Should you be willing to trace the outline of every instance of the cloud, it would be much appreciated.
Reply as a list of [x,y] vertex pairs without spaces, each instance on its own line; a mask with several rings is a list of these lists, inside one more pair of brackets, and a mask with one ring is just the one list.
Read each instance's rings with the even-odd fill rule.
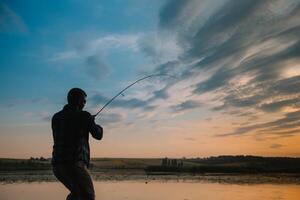
[[146,34],[138,40],[139,50],[142,52],[148,57],[156,64],[165,63],[165,62],[177,60],[180,55],[182,54],[183,50],[179,44],[176,38],[176,35],[171,34],[167,33],[163,32],[155,33],[150,33]]
[[170,96],[166,93],[168,92],[164,89],[166,88],[159,90],[154,92],[154,96],[156,100],[158,98],[165,99],[166,99]]
[[[162,94],[155,97],[159,99],[166,93],[171,100],[173,95],[169,90],[184,83],[190,92],[189,98],[186,102],[170,107],[175,112],[189,110],[201,106],[198,102],[202,98],[211,97],[211,110],[215,112],[223,112],[225,116],[233,112],[236,117],[244,117],[250,121],[242,124],[231,133],[220,134],[221,136],[242,135],[257,132],[257,134],[270,134],[275,133],[285,135],[284,131],[295,135],[295,131],[300,124],[297,112],[299,108],[300,92],[300,75],[296,69],[300,60],[300,20],[300,2],[296,0],[283,1],[279,0],[271,1],[249,0],[244,1],[224,0],[199,1],[195,0],[186,1],[182,0],[174,1],[170,0],[160,9],[159,18],[159,29],[156,40],[165,42],[165,35],[171,36],[172,42],[179,50],[174,57],[165,60],[154,69],[155,73],[176,74],[178,80],[165,87]],[[156,59],[159,54],[153,49],[144,44],[147,55]],[[275,121],[271,114],[275,114],[279,117]],[[291,70],[295,73],[285,73]],[[165,50],[171,52],[171,48]]]
[[194,93],[200,93],[208,91],[214,90],[223,86],[226,84],[229,79],[233,77],[231,70],[223,68],[220,69],[216,71],[208,80],[199,83],[195,86]]
[[184,102],[174,106],[171,106],[171,109],[175,112],[179,112],[193,109],[194,108],[200,107],[202,105],[199,102],[190,100],[188,100]]
[[273,93],[277,93],[290,94],[295,94],[300,92],[300,87],[299,89],[300,83],[300,75],[298,76],[294,76],[289,78],[283,79],[280,80],[274,83],[274,85],[272,85],[270,89]]
[[283,108],[288,106],[289,107],[300,107],[300,98],[298,97],[299,98],[294,98],[283,100],[272,102],[270,103],[266,103],[261,105],[260,108],[261,109],[267,112],[273,112],[278,111]]
[[[294,129],[290,130],[278,131],[274,131],[273,130],[272,135],[278,135],[280,137],[290,137],[300,133],[300,129]],[[260,131],[261,134],[269,134],[269,132]]]
[[95,37],[92,39],[87,39],[83,41],[76,45],[75,49],[80,55],[85,56],[89,55],[94,54],[97,52],[104,52],[108,53],[111,51],[116,50],[120,51],[121,50],[126,50],[126,51],[130,50],[134,52],[138,50],[138,43],[139,39],[143,36],[143,34],[137,33],[133,34],[109,34],[101,36]]
[[23,20],[21,16],[20,16],[6,5],[5,3],[1,2],[0,5],[0,33],[28,33],[28,28]]
[[185,139],[185,140],[192,141],[196,141],[197,139],[192,137],[188,137],[186,138]]
[[47,60],[52,61],[66,61],[76,59],[85,59],[90,56],[97,54],[100,52],[108,54],[112,51],[129,50],[136,52],[139,48],[138,42],[143,35],[138,33],[136,34],[109,34],[101,36],[95,37],[91,40],[89,36],[87,40],[85,37],[81,40],[77,41],[78,39],[72,43],[75,44],[67,50],[59,52],[56,52]]
[[288,107],[292,107],[296,108],[299,107],[300,89],[300,76],[295,76],[293,77],[276,80],[263,81],[259,82],[257,81],[253,84],[246,85],[238,89],[238,92],[229,92],[224,98],[223,105],[219,107],[213,108],[218,110],[223,109],[230,107],[242,108],[249,107],[255,108],[262,111],[267,112],[274,112],[279,111],[283,108]]
[[88,74],[89,75],[94,78],[94,79],[99,80],[105,77],[110,73],[110,69],[106,63],[102,60],[100,56],[96,55],[92,55],[94,56],[90,56],[85,59],[85,67]]
[[101,116],[100,121],[102,125],[103,123],[104,127],[105,125],[109,125],[117,123],[123,120],[124,120],[124,116],[118,113],[106,113],[105,115]]
[[[120,98],[116,98],[109,106],[113,108],[119,108],[132,109],[136,109],[136,108],[148,111],[153,110],[155,107],[156,106],[150,105],[150,102],[146,100],[142,100],[135,98],[126,99]],[[111,99],[107,97],[106,97],[99,93],[94,95],[91,98],[92,103],[95,105],[103,104],[103,105],[109,101]]]
[[112,66],[107,62],[107,57],[117,52],[124,51],[130,51],[135,52],[139,50],[139,46],[138,42],[142,34],[137,33],[135,34],[109,34],[92,38],[81,37],[81,39],[74,40],[72,43],[73,46],[70,47],[66,50],[58,52],[54,52],[47,60],[51,62],[73,62],[75,59],[77,64],[81,62],[84,66],[83,70],[84,69],[88,75],[94,79],[99,80],[104,78],[108,76],[112,70]]
[[44,111],[39,111],[37,112],[26,112],[25,115],[27,117],[38,119],[42,120],[43,121],[50,122],[52,117],[52,114],[48,113],[50,112]]
[[[207,68],[222,68],[221,72],[225,72],[228,75],[218,81],[226,82],[240,73],[247,73],[247,71],[255,71],[261,69],[264,75],[268,71],[269,67],[261,67],[257,66],[270,62],[273,63],[281,58],[275,59],[279,56],[286,58],[293,55],[297,50],[297,45],[283,50],[288,50],[285,52],[280,52],[275,56],[265,56],[261,58],[259,52],[252,52],[257,56],[250,55],[245,59],[249,51],[264,42],[277,37],[280,44],[284,44],[288,40],[297,41],[297,30],[294,29],[300,24],[294,20],[298,14],[298,9],[297,2],[291,1],[283,5],[278,2],[269,3],[264,1],[243,1],[239,2],[231,1],[211,1],[215,4],[219,4],[219,6],[215,6],[210,17],[204,16],[208,13],[196,13],[206,19],[195,33],[178,33],[185,42],[190,44],[190,48],[186,49],[182,61],[189,59],[197,59],[202,58],[193,68],[185,69],[185,73],[191,70],[196,71],[200,71]],[[161,11],[160,25],[168,28],[171,23],[172,29],[176,28],[179,32],[182,26],[180,19],[190,15],[195,15],[189,12],[189,4],[197,8],[202,7],[201,10],[208,9],[206,1],[169,1]],[[276,16],[277,9],[282,9],[287,12]],[[170,12],[170,8],[181,7]],[[245,61],[249,62],[247,67],[244,67]],[[198,23],[194,22],[189,24],[193,26]],[[166,20],[169,16],[173,20]],[[279,20],[276,25],[274,20]],[[272,51],[273,47],[266,50]],[[192,19],[198,21],[198,17]],[[218,65],[220,64],[226,64],[226,66]],[[237,63],[244,64],[239,66]],[[278,47],[277,43],[274,48]],[[219,69],[216,73],[220,73]],[[267,23],[270,26],[266,27]],[[216,90],[216,87],[211,88]]]
[[[300,133],[300,132],[291,132],[293,128],[294,129],[300,126],[300,110],[295,111],[287,113],[282,117],[276,120],[263,123],[256,124],[242,127],[235,129],[233,132],[217,135],[221,137],[227,136],[242,135],[246,134],[250,132],[257,131],[261,134],[283,134]],[[285,131],[288,130],[290,131]]]
[[44,98],[17,98],[11,99],[8,101],[4,101],[0,103],[0,107],[13,108],[15,108],[19,106],[38,105],[44,105],[49,103],[49,99],[42,97]]
[[[176,81],[162,81],[158,91],[151,95],[140,95],[145,99],[133,98],[121,98],[112,103],[112,107],[129,109],[136,108],[151,112],[155,106],[169,108],[174,112],[190,111],[194,108],[209,109],[213,112],[221,112],[225,118],[232,115],[241,120],[238,127],[231,132],[221,134],[222,136],[243,135],[255,132],[262,134],[276,133],[284,135],[284,131],[292,131],[297,129],[298,123],[296,119],[289,116],[299,109],[300,89],[300,77],[299,70],[292,70],[299,66],[300,58],[300,4],[299,0],[277,0],[271,1],[249,0],[240,1],[230,0],[168,0],[161,8],[159,14],[158,30],[156,32],[116,35],[106,35],[87,40],[74,48],[56,55],[57,59],[73,59],[78,55],[86,65],[89,74],[95,78],[101,78],[102,72],[108,69],[103,52],[108,53],[112,50],[140,51],[157,65],[152,73],[160,73],[176,75]],[[94,102],[103,104],[110,99],[98,94],[93,96]],[[170,99],[170,104],[156,105],[156,100]],[[201,106],[200,102],[208,102],[208,106]],[[182,89],[182,93],[175,92],[177,87]],[[175,103],[183,100],[179,98],[185,99],[184,103]],[[99,52],[103,56],[98,58]]]
[[181,13],[183,12],[185,7],[188,3],[187,1],[183,0],[172,1],[170,0],[161,8],[160,15],[160,26],[164,27],[166,26],[170,26],[174,24],[177,25],[176,21],[178,21],[178,19]]
[[160,100],[165,100],[169,98],[170,96],[167,91],[169,89],[165,87],[164,88],[154,91],[152,97],[147,100],[149,102],[155,102],[157,100],[162,99]]
[[54,54],[51,58],[48,59],[48,61],[59,61],[68,60],[76,58],[80,57],[79,56],[77,52],[73,50],[68,51],[55,53]]
[[270,147],[270,148],[275,149],[281,148],[283,145],[279,144],[272,144]]

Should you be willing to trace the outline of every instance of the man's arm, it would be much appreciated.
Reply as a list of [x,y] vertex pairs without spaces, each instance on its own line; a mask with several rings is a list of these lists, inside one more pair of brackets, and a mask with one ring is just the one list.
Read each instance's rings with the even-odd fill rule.
[[89,131],[95,139],[100,140],[102,139],[103,135],[103,128],[99,125],[95,123],[94,118],[95,120],[94,116],[90,115],[89,120]]

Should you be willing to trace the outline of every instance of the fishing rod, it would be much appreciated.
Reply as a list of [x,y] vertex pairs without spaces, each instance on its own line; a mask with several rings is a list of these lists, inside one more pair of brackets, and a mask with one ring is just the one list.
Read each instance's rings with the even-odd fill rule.
[[108,106],[111,102],[119,96],[123,94],[122,93],[137,83],[146,79],[157,76],[168,76],[173,78],[177,78],[176,77],[166,74],[151,74],[153,75],[149,75],[141,78],[132,83],[126,87],[118,93],[113,97],[106,103],[105,104],[94,116],[95,119],[99,113],[104,110],[104,108]]

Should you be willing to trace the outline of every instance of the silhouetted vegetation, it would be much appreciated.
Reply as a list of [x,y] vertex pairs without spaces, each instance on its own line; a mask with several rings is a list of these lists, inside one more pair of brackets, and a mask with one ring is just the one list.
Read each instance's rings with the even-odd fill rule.
[[50,159],[46,159],[42,157],[40,158],[32,158],[32,157],[29,159],[0,159],[0,171],[10,171],[29,170],[50,170],[51,168]]
[[[129,170],[141,171],[145,170],[147,174],[164,172],[185,173],[261,173],[300,173],[300,158],[278,157],[241,156],[217,156],[219,157],[199,158],[194,158],[172,159],[164,158],[162,159],[156,158],[96,158],[92,159],[90,169],[95,172],[120,171]],[[51,159],[47,159],[42,157],[36,158],[31,157],[30,159],[0,159],[0,171],[4,172],[7,171],[36,171],[51,170]]]
[[[170,163],[167,158],[163,159],[161,165],[148,166],[145,170],[149,174],[157,172],[174,172],[197,173],[300,173],[300,158],[278,157],[270,157],[248,156],[244,156],[223,156],[204,158],[186,159],[174,161],[172,158]],[[173,164],[171,163],[182,163],[181,165]]]

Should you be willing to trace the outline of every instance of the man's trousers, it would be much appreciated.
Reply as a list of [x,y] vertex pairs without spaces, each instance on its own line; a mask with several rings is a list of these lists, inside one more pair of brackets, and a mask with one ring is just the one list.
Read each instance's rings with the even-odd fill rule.
[[92,180],[88,170],[86,166],[83,162],[76,162],[78,163],[70,164],[53,164],[53,170],[54,174],[60,182],[62,182],[66,188],[70,191],[70,193],[67,197],[67,200],[94,200],[95,198],[95,194]]

